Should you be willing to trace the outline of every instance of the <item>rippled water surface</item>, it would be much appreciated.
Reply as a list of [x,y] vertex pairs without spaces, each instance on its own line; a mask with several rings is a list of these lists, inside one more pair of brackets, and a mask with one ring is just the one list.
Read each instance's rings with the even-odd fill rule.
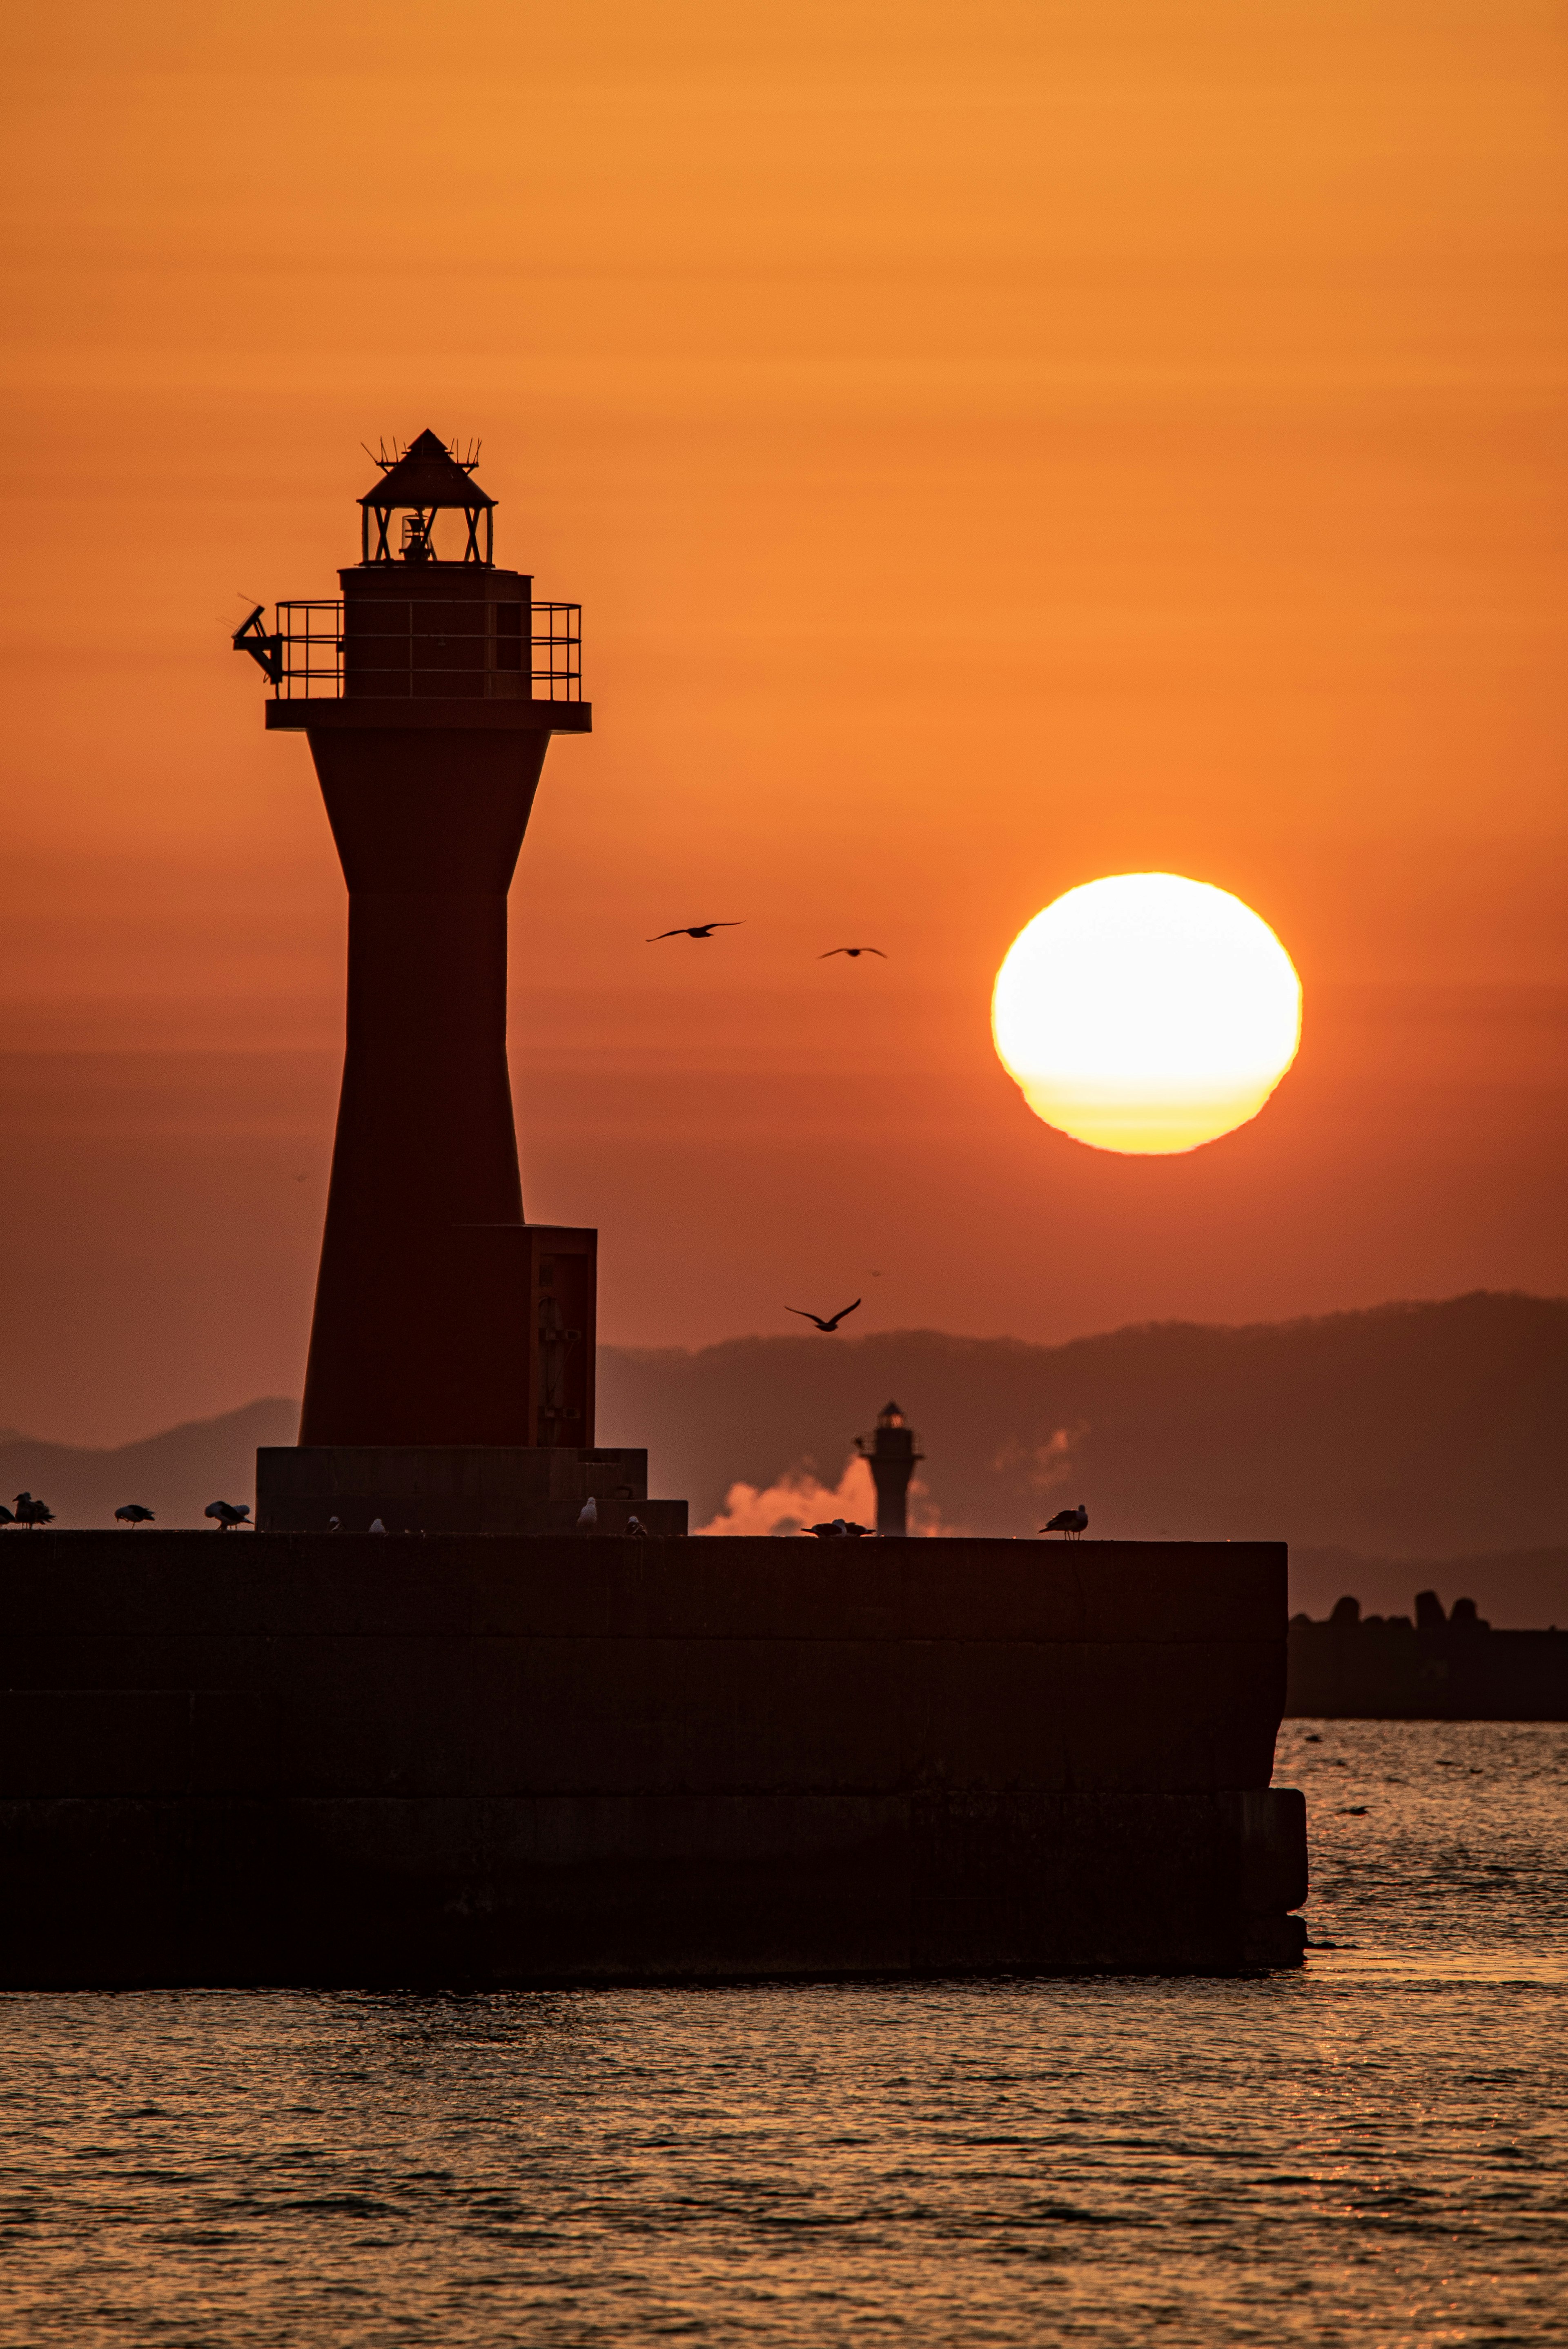
[[546,2344],[668,2339],[731,2344],[1532,2344],[1567,2341],[1568,1727],[1288,1723],[1276,1777],[1307,1789],[1314,1839],[1314,1950],[1302,1974],[1236,1980],[1120,1980],[458,1996],[186,1993],[3,1998],[4,2341],[111,2344]]

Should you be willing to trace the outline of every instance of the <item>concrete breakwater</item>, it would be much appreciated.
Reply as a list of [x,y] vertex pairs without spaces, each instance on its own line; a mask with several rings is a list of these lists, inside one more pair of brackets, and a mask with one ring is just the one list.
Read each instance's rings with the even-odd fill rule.
[[1285,1676],[1285,1552],[1283,1544],[1037,1546],[985,1539],[831,1544],[783,1540],[181,1534],[13,1533],[0,1549],[0,1980],[7,1984],[552,1982],[1044,1969],[1227,1971],[1299,1959],[1306,1882],[1303,1798],[1269,1786]]

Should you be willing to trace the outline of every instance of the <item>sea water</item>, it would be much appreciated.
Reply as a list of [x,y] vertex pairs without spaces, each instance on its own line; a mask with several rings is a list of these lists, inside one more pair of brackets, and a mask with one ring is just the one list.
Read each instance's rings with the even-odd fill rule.
[[1239,1979],[1079,1979],[435,1996],[294,1992],[14,1995],[0,2001],[4,2342],[195,2349],[658,2342],[790,2344],[1531,2344],[1568,2340],[1568,1725],[1286,1723],[1275,1781],[1306,1790],[1313,1849],[1312,1948],[1304,1971]]

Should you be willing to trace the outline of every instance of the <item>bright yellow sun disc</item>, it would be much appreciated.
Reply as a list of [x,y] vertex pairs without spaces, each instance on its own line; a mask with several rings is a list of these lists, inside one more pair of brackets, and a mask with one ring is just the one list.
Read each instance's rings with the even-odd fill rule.
[[1036,1115],[1093,1147],[1130,1154],[1190,1152],[1255,1117],[1295,1056],[1300,1035],[1301,982],[1279,938],[1257,915],[1227,891],[1168,874],[1133,874],[1101,879],[1069,891],[1036,916],[1015,940],[997,974],[991,1013],[996,1050]]

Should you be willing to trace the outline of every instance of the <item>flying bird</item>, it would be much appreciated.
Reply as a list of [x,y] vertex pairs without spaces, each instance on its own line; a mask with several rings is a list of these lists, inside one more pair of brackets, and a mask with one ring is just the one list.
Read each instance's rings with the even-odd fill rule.
[[719,927],[745,926],[743,922],[710,922],[706,924],[673,928],[649,938],[645,942],[652,943],[677,936],[683,936],[696,939],[707,939],[711,937],[714,931]]
[[128,1504],[117,1508],[114,1515],[116,1520],[126,1523],[133,1526],[154,1520],[155,1513],[150,1508],[140,1504]]
[[1076,1539],[1081,1536],[1087,1528],[1088,1521],[1087,1507],[1081,1504],[1075,1508],[1066,1508],[1057,1513],[1039,1532],[1046,1534],[1059,1532],[1064,1537]]
[[888,958],[883,951],[870,946],[845,946],[836,949],[828,950],[816,958],[822,959],[830,958],[837,955],[843,955],[855,959],[862,954],[875,955],[880,958]]
[[598,1515],[596,1497],[590,1495],[580,1512],[576,1522],[580,1530],[587,1534],[593,1534],[597,1529]]
[[34,1526],[46,1525],[53,1521],[54,1513],[42,1500],[35,1499],[29,1493],[22,1492],[15,1496],[14,1521],[31,1529]]
[[841,1321],[859,1307],[862,1300],[858,1298],[852,1304],[841,1309],[830,1318],[821,1318],[805,1309],[789,1308],[784,1309],[799,1317],[811,1319],[818,1330],[825,1334],[834,1334]]
[[206,1517],[217,1520],[220,1533],[242,1524],[250,1516],[250,1505],[234,1505],[220,1500],[208,1505],[203,1513]]

